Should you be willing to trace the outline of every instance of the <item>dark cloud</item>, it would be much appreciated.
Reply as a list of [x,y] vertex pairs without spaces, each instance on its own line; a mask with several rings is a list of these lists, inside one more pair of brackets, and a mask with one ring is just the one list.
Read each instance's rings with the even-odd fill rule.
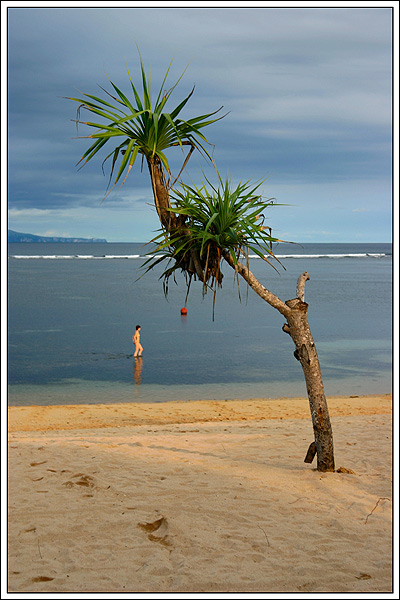
[[[206,130],[207,137],[215,145],[214,157],[222,173],[228,171],[237,179],[259,178],[270,174],[274,187],[282,191],[287,183],[296,184],[300,199],[307,195],[314,184],[341,184],[350,204],[367,189],[369,180],[382,188],[381,201],[390,207],[391,153],[391,12],[390,8],[344,9],[160,8],[8,8],[8,202],[15,220],[19,211],[40,208],[51,210],[99,207],[109,180],[101,173],[101,160],[78,171],[76,164],[87,146],[87,141],[75,139],[76,104],[63,98],[84,92],[101,94],[99,85],[108,87],[107,75],[129,93],[125,59],[134,78],[139,76],[138,45],[157,91],[170,60],[174,59],[169,80],[171,86],[191,62],[172,100],[176,105],[196,83],[195,93],[184,115],[191,116],[215,110],[222,105],[231,114]],[[147,170],[141,174],[139,165],[121,191],[114,195],[115,209],[122,214],[128,203],[142,207],[152,199]],[[200,158],[193,156],[188,174],[196,178],[206,165]],[[171,153],[171,166],[175,173],[183,162],[181,153]],[[382,223],[382,231],[390,232],[390,219]],[[365,203],[372,203],[374,199],[365,193]],[[360,193],[353,192],[356,181]]]

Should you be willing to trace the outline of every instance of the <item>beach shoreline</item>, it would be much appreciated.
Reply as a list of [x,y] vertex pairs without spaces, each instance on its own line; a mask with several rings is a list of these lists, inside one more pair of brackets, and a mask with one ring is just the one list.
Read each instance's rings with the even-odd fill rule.
[[[151,403],[130,402],[106,404],[84,404],[13,406],[8,408],[8,431],[25,431],[63,429],[125,427],[130,425],[163,424],[234,420],[246,421],[244,420],[299,418],[310,418],[309,402],[306,397],[268,399],[258,398],[251,398],[247,400],[213,400],[175,401]],[[391,414],[392,394],[372,394],[356,396],[332,396],[327,398],[328,407],[331,416],[382,414]]]
[[295,398],[95,405],[9,407],[8,412],[9,507],[8,592],[138,592],[230,592],[349,592],[391,593],[392,585],[392,439],[391,394],[327,398],[332,422],[337,468],[344,467],[348,472],[320,473],[303,461],[313,433],[307,398]]

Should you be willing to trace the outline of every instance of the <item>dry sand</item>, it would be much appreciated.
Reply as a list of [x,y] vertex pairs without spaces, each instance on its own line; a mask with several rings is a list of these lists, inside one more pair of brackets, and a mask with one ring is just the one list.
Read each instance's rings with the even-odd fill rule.
[[9,409],[9,566],[8,592],[171,592],[287,592],[390,593],[392,589],[392,450],[391,395],[328,399],[334,435],[336,464],[355,473],[320,473],[302,461],[314,436],[306,398],[269,400],[182,402],[155,404],[133,404],[13,407]]

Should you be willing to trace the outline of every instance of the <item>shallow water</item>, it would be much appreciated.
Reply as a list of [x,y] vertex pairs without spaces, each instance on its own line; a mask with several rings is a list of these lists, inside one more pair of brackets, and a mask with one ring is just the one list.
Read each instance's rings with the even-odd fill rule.
[[[293,357],[293,342],[282,332],[283,318],[242,283],[241,287],[242,303],[237,298],[237,287],[230,270],[226,270],[223,288],[217,294],[214,322],[212,318],[212,294],[202,298],[201,285],[193,283],[187,304],[188,316],[182,317],[179,310],[185,305],[186,288],[182,277],[178,278],[179,286],[171,282],[168,302],[164,297],[158,272],[142,276],[143,256],[152,250],[137,244],[9,244],[8,276],[9,280],[9,353],[8,376],[10,404],[33,404],[187,400],[292,396],[305,395],[305,386],[300,365]],[[294,297],[298,275],[307,269],[311,278],[306,285],[306,300],[309,304],[309,321],[317,347],[327,394],[391,393],[392,275],[391,245],[387,244],[305,244],[304,247],[280,245],[275,251],[281,258],[286,270],[274,271],[259,259],[250,259],[250,268],[263,284],[284,300]],[[140,323],[144,352],[142,361],[133,360],[132,336],[136,325]]]

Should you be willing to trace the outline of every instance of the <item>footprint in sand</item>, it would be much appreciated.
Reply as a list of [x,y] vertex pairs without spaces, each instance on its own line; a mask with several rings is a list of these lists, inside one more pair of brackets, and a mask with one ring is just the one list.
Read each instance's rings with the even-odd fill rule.
[[88,475],[85,475],[81,473],[80,473],[73,476],[72,479],[74,479],[80,477],[76,481],[72,481],[70,480],[66,482],[63,483],[63,485],[69,488],[71,488],[75,486],[75,485],[85,487],[94,487],[95,483],[94,482],[94,478]]
[[168,534],[169,528],[167,519],[164,517],[162,517],[153,522],[142,523],[138,523],[138,527],[144,530],[148,535],[148,539],[162,544],[163,546],[168,547],[172,545],[168,538]]

